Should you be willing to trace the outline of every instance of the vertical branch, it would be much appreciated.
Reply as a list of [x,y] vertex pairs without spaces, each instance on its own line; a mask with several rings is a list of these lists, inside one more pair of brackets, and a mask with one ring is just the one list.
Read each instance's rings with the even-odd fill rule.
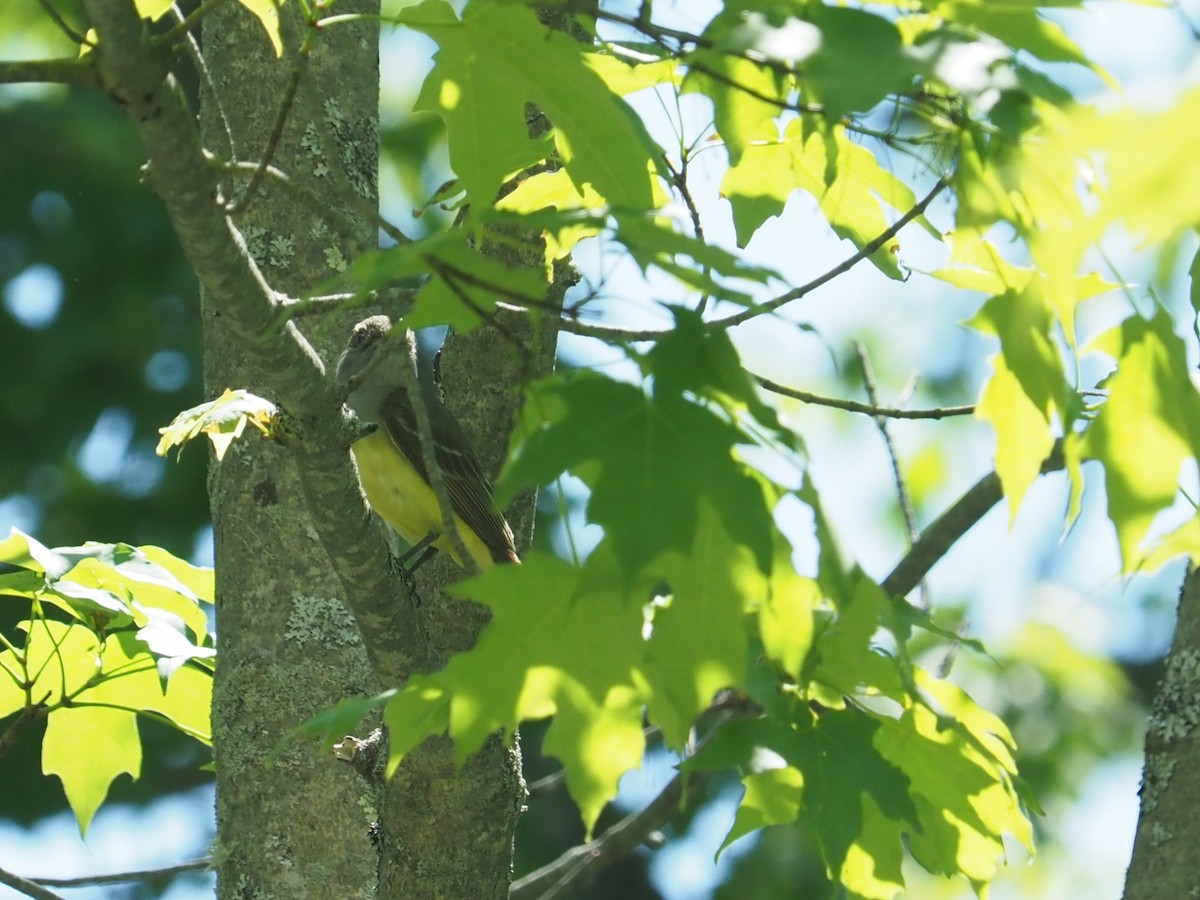
[[[919,535],[915,514],[910,492],[904,479],[895,445],[891,435],[887,417],[876,415],[873,419],[881,435],[888,455],[898,500],[906,530],[908,548],[912,547]],[[861,342],[856,342],[855,347],[857,356],[862,369],[865,389],[871,406],[879,407],[879,403],[874,373],[866,348]],[[923,581],[922,584],[922,599],[920,604],[921,608],[928,608],[929,602]],[[912,389],[906,387],[905,395]]]
[[1191,567],[1181,585],[1176,631],[1166,662],[1166,669],[1155,698],[1145,741],[1145,759],[1140,795],[1140,811],[1131,861],[1126,878],[1124,900],[1155,900],[1167,897],[1194,897],[1200,884],[1196,868],[1195,848],[1200,845],[1200,818],[1195,814],[1200,807],[1200,569]]

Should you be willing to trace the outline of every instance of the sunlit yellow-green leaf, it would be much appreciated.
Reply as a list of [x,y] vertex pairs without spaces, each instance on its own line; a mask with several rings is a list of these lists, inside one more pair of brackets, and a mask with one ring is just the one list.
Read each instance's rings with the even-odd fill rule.
[[[851,140],[840,124],[824,129],[809,128],[802,119],[793,119],[787,124],[781,137],[774,122],[768,123],[746,147],[740,163],[729,168],[722,182],[721,193],[732,205],[739,246],[745,246],[765,219],[780,214],[789,197],[798,189],[813,195],[834,231],[860,249],[881,235],[898,216],[916,204],[913,190],[880,165],[872,152]],[[887,276],[899,279],[903,275],[896,258],[900,242],[894,238],[870,256],[871,261]]]
[[1118,370],[1106,383],[1109,395],[1083,440],[1085,454],[1104,463],[1109,517],[1114,522],[1126,571],[1137,566],[1140,544],[1158,513],[1172,504],[1177,493],[1181,467],[1185,459],[1200,455],[1200,396],[1190,379],[1186,346],[1173,330],[1173,322],[1166,312],[1159,312],[1151,321],[1134,316],[1098,338],[1094,345],[1118,358]]
[[578,806],[589,839],[603,809],[615,797],[619,778],[642,765],[645,742],[643,726],[643,699],[638,691],[628,686],[614,685],[599,702],[578,682],[566,679],[557,689],[557,715],[543,743],[544,752],[559,759],[568,773],[568,791]]
[[209,604],[214,603],[215,593],[214,569],[205,567],[195,566],[175,556],[168,551],[154,545],[144,545],[139,548],[146,558],[171,574],[200,601]]
[[35,702],[54,705],[83,688],[99,671],[99,640],[92,630],[78,623],[67,624],[53,620],[37,619],[19,625],[28,635],[25,658],[28,672],[35,679],[30,692]]
[[287,0],[238,0],[239,3],[259,20],[265,30],[274,50],[276,57],[281,57],[283,48],[280,31],[279,9]]
[[600,76],[614,93],[623,96],[651,87],[678,83],[679,63],[673,59],[654,59],[640,60],[627,56],[619,56],[614,53],[593,52],[581,54],[582,61]]
[[201,434],[206,434],[212,442],[217,459],[221,460],[232,442],[241,436],[248,422],[265,435],[270,435],[269,427],[276,410],[273,404],[244,390],[226,389],[220,397],[181,412],[168,427],[159,429],[162,436],[156,448],[158,455],[165,456],[173,446],[182,449],[184,444]]
[[1139,570],[1146,572],[1154,572],[1167,562],[1184,557],[1189,558],[1193,564],[1200,559],[1200,514],[1190,518],[1180,526],[1153,542],[1144,554],[1139,563]]
[[[743,57],[718,49],[699,48],[688,57],[689,71],[683,89],[698,91],[712,100],[714,108],[714,122],[717,134],[724,140],[731,166],[738,164],[746,147],[767,127],[773,127],[774,119],[779,115],[786,92],[779,75],[770,68]],[[774,103],[769,98],[778,98]]]
[[1054,119],[1044,139],[1031,143],[1015,174],[1034,224],[1029,233],[1035,261],[1053,285],[1051,295],[1069,300],[1073,294],[1072,280],[1085,251],[1114,224],[1123,223],[1136,238],[1154,244],[1200,221],[1200,168],[1193,164],[1192,150],[1200,140],[1200,88],[1193,87],[1180,95],[1168,108],[1148,110],[1131,105],[1106,112],[1082,105]]
[[887,724],[857,708],[823,709],[818,716],[804,703],[776,716],[727,723],[685,765],[686,769],[708,770],[738,767],[747,787],[731,838],[767,824],[785,824],[794,818],[811,830],[830,878],[841,883],[855,897],[892,898],[903,885],[901,866],[903,851],[901,835],[917,826],[917,809],[909,792],[910,780],[898,766],[875,749]]
[[[560,210],[579,209],[593,210],[604,208],[604,199],[587,184],[580,190],[564,169],[538,173],[522,180],[515,189],[496,203],[496,209],[521,213],[530,213],[547,208]],[[580,240],[596,235],[603,229],[591,223],[560,229],[553,233],[547,233],[545,258],[547,266],[569,254]]]
[[[499,567],[456,588],[456,593],[489,603],[494,617],[473,650],[456,656],[440,674],[410,684],[389,706],[389,717],[396,708],[436,724],[448,697],[449,727],[460,759],[465,759],[496,729],[512,731],[520,720],[556,716],[545,737],[544,748],[564,763],[568,790],[582,813],[589,833],[604,805],[614,798],[620,776],[640,764],[644,745],[642,718],[645,700],[634,671],[644,655],[641,606],[614,590],[621,580],[607,549],[595,550],[582,571],[558,559],[530,553],[520,567]],[[534,593],[547,599],[545,603],[528,603]],[[407,724],[401,726],[405,734],[413,729]]]
[[170,10],[172,4],[172,0],[135,0],[135,6],[140,17],[146,19],[156,21]]
[[792,823],[797,819],[803,799],[804,774],[793,767],[781,767],[759,772],[748,773],[743,778],[744,793],[736,814],[734,823],[721,846],[721,851],[739,838],[767,826]]
[[1047,415],[1031,400],[1009,368],[1003,355],[998,354],[992,358],[993,373],[986,385],[976,411],[977,417],[989,423],[996,433],[995,470],[1000,478],[1004,496],[1009,500],[1009,522],[1014,522],[1025,493],[1039,475],[1041,465],[1053,448],[1054,436]]
[[48,716],[42,747],[42,769],[45,774],[59,777],[80,829],[84,835],[95,812],[103,802],[114,779],[124,772],[137,779],[140,774],[142,751],[135,714],[123,710],[100,707],[77,706],[53,710]]
[[997,438],[996,467],[1010,505],[1010,517],[1015,520],[1021,500],[1053,446],[1055,418],[1064,419],[1068,406],[1069,388],[1059,352],[1050,337],[1054,323],[1050,312],[1036,288],[1041,282],[1032,282],[1033,286],[1018,293],[1008,293],[991,298],[971,321],[973,326],[1000,338],[1002,353],[993,359],[993,375],[984,390],[976,415],[993,425]]
[[[970,728],[960,721],[949,726],[927,707],[916,703],[897,720],[886,722],[874,741],[880,753],[902,770],[911,781],[922,828],[909,833],[909,849],[920,863],[934,873],[960,873],[978,885],[993,880],[1004,853],[1003,835],[1011,834],[1032,850],[1032,826],[1022,811],[1011,780],[1012,769],[980,751],[977,742],[980,733],[989,741],[988,750],[1003,742],[1007,729],[999,740],[989,730],[991,719],[977,719]],[[962,692],[945,697],[955,704],[958,714],[973,717],[983,714]],[[931,679],[922,680],[927,687],[936,683]]]
[[1010,262],[1001,255],[993,242],[984,237],[980,230],[973,228],[962,228],[945,235],[952,251],[948,265],[931,272],[931,276],[957,287],[993,295],[1021,291],[1034,273],[1033,267],[1021,267]]
[[812,643],[814,626],[814,611],[821,599],[820,589],[814,580],[797,575],[787,561],[777,560],[771,576],[767,597],[760,606],[758,618],[760,634],[765,654],[795,680],[799,680],[802,667]]
[[[400,12],[400,21],[439,42],[433,69],[423,85],[417,108],[441,115],[447,125],[451,164],[472,203],[491,205],[505,179],[555,152],[578,185],[591,184],[610,204],[646,210],[652,201],[650,171],[654,146],[641,120],[582,58],[583,45],[541,23],[533,11],[522,4],[468,3],[460,19],[445,0],[428,0]],[[530,136],[526,104],[535,102],[554,125],[553,142]]]
[[0,562],[54,578],[61,576],[69,567],[69,562],[53,551],[19,529],[13,527],[8,538],[0,542]]
[[165,683],[160,677],[155,659],[132,633],[125,632],[106,639],[101,655],[102,680],[77,696],[77,702],[100,704],[124,709],[134,713],[154,713],[168,720],[181,731],[205,743],[211,743],[210,708],[211,704],[212,678],[209,673],[189,666],[179,667]]
[[695,717],[709,705],[717,691],[744,683],[747,649],[743,620],[748,605],[766,593],[767,585],[750,549],[731,540],[709,503],[701,501],[694,544],[690,553],[670,551],[650,563],[646,570],[670,585],[672,594],[669,606],[655,610],[645,672],[653,693],[649,701],[650,713],[671,747],[682,747]]

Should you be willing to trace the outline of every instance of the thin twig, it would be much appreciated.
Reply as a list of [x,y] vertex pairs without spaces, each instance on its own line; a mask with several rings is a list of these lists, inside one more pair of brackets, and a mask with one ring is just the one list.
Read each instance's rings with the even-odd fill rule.
[[528,794],[532,797],[538,794],[543,793],[558,787],[564,783],[566,779],[566,769],[559,769],[528,784],[526,788]]
[[[1003,493],[998,475],[993,471],[979,480],[936,520],[926,528],[904,557],[880,584],[892,596],[903,597],[919,584],[937,562],[943,558],[951,547],[1002,499]],[[1046,474],[1064,468],[1061,438],[1056,444],[1049,457],[1041,466],[1041,473]]]
[[161,868],[100,875],[85,876],[67,879],[39,878],[34,879],[39,883],[53,887],[80,887],[131,882],[173,877],[184,873],[209,869],[212,865],[212,860],[207,857]]
[[[221,96],[196,37],[190,30],[185,30],[182,35],[187,54],[208,93],[205,103],[214,109],[221,124],[221,130],[225,137],[227,154],[231,158],[237,158],[238,154],[232,127],[225,112]],[[177,3],[172,6],[172,14],[177,24],[185,23],[185,18]]]
[[771,312],[802,297],[844,273],[886,245],[905,226],[923,214],[932,202],[948,185],[948,179],[942,176],[927,195],[899,218],[896,222],[841,263],[805,284],[763,303],[752,306],[738,313],[707,323],[710,330],[733,327],[765,313]]
[[185,18],[176,6],[174,10],[176,14],[176,24],[169,30],[155,40],[159,45],[172,46],[184,36],[191,38],[203,19],[227,0],[204,0]]
[[283,134],[284,128],[291,111],[301,79],[306,69],[315,40],[317,29],[314,21],[310,20],[306,26],[306,34],[298,51],[281,100],[273,127],[257,166],[244,190],[239,198],[227,205],[226,212],[230,215],[235,215],[245,210],[256,192],[270,165]]
[[627,329],[584,322],[578,319],[563,318],[558,325],[561,331],[581,336],[594,338],[616,344],[629,344],[662,340],[670,333],[670,329]]
[[[919,535],[912,499],[902,472],[898,454],[890,432],[888,417],[876,415],[873,419],[884,443],[891,467],[899,505],[905,525],[908,546],[910,550]],[[865,345],[860,341],[855,341],[855,349],[863,374],[864,386],[868,399],[873,406],[878,406],[878,396],[874,373]],[[927,609],[929,604],[923,582],[921,609]]]
[[40,6],[52,20],[72,42],[81,46],[93,46],[94,44],[67,22],[63,16],[58,12],[49,0],[37,0]]
[[[698,209],[688,186],[687,178],[689,157],[685,149],[680,155],[681,164],[678,170],[673,167],[666,153],[662,153],[662,158],[674,185],[678,190],[689,213],[693,229],[693,235],[699,242],[704,243],[704,233]],[[709,300],[709,295],[706,291],[699,299],[695,308],[696,312],[703,315]],[[711,266],[705,263],[702,267],[702,273],[706,282],[711,276]]]
[[381,290],[362,293],[350,292],[301,298],[280,294],[276,298],[276,303],[281,311],[281,322],[316,315],[324,315],[336,310],[358,306],[381,306],[395,318],[400,318],[403,314],[400,310],[412,305],[416,293],[416,289],[398,288],[386,288]]
[[[322,216],[337,220],[345,229],[350,230],[351,220],[347,214],[337,209],[328,196],[324,196],[291,177],[284,171],[272,165],[267,165],[262,171],[264,176],[268,176],[292,192]],[[411,243],[411,239],[385,218],[368,202],[350,191],[338,195],[338,200],[349,201],[355,213],[369,220],[398,244]],[[242,161],[231,162],[210,158],[212,164],[223,171],[257,173],[261,164]]]
[[[688,67],[693,71],[762,102],[776,107],[781,111],[788,111],[806,114],[823,115],[826,108],[820,104],[791,103],[780,97],[776,97],[740,83],[729,76],[715,70],[702,63],[693,60],[687,62]],[[771,65],[769,61],[761,59],[754,59],[750,61],[768,68],[794,75],[788,68],[778,65]]]
[[463,288],[459,281],[490,290],[502,295],[516,295],[500,286],[492,286],[487,282],[457,268],[447,264],[433,255],[427,255],[425,259],[433,273],[437,274],[455,294],[457,298],[481,320],[492,326],[502,336],[520,352],[524,353],[527,349],[524,341],[495,316],[476,303]]
[[698,789],[705,777],[703,773],[679,774],[675,775],[653,801],[643,808],[628,815],[593,841],[572,848],[551,863],[525,876],[514,883],[509,891],[509,900],[550,900],[569,896],[569,891],[582,886],[600,870],[626,856],[645,841],[649,835],[666,825],[678,811],[683,798]]
[[[876,415],[874,419],[885,445],[893,472],[898,497],[910,546],[918,535],[911,495],[904,480],[900,466],[898,454],[888,426],[888,416]],[[877,388],[873,368],[865,346],[861,341],[855,341],[855,348],[863,373],[864,387],[871,405],[879,406]]]
[[19,876],[0,867],[0,883],[11,887],[36,900],[66,900],[61,896],[43,887],[34,881]]
[[[708,322],[707,327],[712,330],[732,327],[769,312],[804,296],[844,273],[885,245],[906,225],[923,214],[935,198],[949,183],[943,176],[929,193],[894,224],[835,267],[805,284],[786,293],[727,317]],[[670,333],[669,329],[626,329],[581,322],[577,320],[564,319],[558,324],[562,331],[616,343],[635,343],[661,340]],[[947,414],[931,415],[912,415],[901,412],[896,418],[939,418]],[[878,414],[871,410],[864,408],[857,411]],[[763,385],[774,390],[770,385]]]
[[846,399],[828,397],[781,385],[763,376],[751,374],[752,378],[764,388],[772,392],[808,403],[869,415],[876,418],[903,419],[930,419],[939,420],[947,417],[973,415],[975,411],[975,405],[968,405],[920,409],[911,409],[879,406]]
[[416,366],[416,346],[412,331],[405,330],[405,346],[409,360],[399,367],[402,376],[403,386],[412,407],[424,465],[429,483],[433,489],[439,505],[442,532],[460,558],[464,569],[472,575],[480,574],[479,565],[470,553],[460,532],[441,467],[437,457],[435,440],[429,415],[420,389]]
[[[532,795],[555,788],[565,781],[566,768],[551,773],[527,785],[527,792]],[[642,729],[643,739],[648,744],[661,736],[661,727],[654,725],[649,725]]]

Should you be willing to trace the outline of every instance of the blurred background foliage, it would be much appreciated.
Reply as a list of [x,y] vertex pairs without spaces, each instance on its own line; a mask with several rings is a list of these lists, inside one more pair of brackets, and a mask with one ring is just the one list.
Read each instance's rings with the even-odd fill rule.
[[[201,564],[211,561],[203,453],[191,447],[176,464],[153,455],[157,433],[178,411],[202,401],[198,291],[157,198],[138,178],[142,158],[134,131],[104,97],[92,92],[21,88],[0,90],[0,432],[0,533],[16,524],[51,547],[90,540],[153,543]],[[1004,641],[991,647],[995,661],[965,654],[953,660],[954,672],[982,704],[1009,722],[1021,746],[1020,768],[1033,794],[1045,808],[1076,801],[1097,765],[1139,751],[1147,696],[1156,676],[1159,650],[1113,658],[1079,649],[1054,629],[1037,623],[1014,628]],[[434,117],[407,115],[428,54],[385,52],[382,129],[384,213],[413,236],[444,226],[453,213],[426,205],[448,175],[444,131]],[[725,856],[720,900],[834,896],[806,834],[776,827]],[[147,762],[140,781],[118,780],[112,801],[141,805],[207,781],[200,749],[170,730],[146,722]],[[0,763],[0,818],[22,827],[67,809],[56,781],[40,776],[37,733],[29,733]],[[534,792],[518,832],[517,876],[553,859],[583,837],[577,813],[561,787],[552,784]],[[10,58],[63,54],[71,49],[32,2],[0,4],[0,55]],[[583,897],[632,899],[711,895],[669,886],[671,867],[653,877],[654,851],[644,850],[604,873]],[[933,438],[904,452],[923,522],[954,497],[946,493],[947,444]],[[981,375],[966,363],[976,355],[949,344],[922,383],[921,401],[933,405],[975,396]],[[884,384],[900,389],[909,360],[893,358],[895,320],[885,317],[863,335]],[[708,807],[724,803],[729,823],[731,786],[714,778],[666,833],[667,839],[700,828]],[[863,381],[845,345],[838,345],[828,381],[817,389],[841,396],[860,396]],[[536,542],[547,548],[562,543],[562,514],[573,506],[546,490],[542,496]],[[529,783],[553,775],[556,762],[538,753],[544,724],[534,723],[521,731]],[[838,415],[827,426],[850,444],[874,440],[872,423]],[[903,543],[903,524],[893,500],[883,499],[873,524]],[[961,896],[964,885],[931,880],[913,883],[912,897]],[[954,597],[939,597],[939,616],[950,629],[961,625],[962,612],[941,605]],[[20,607],[0,605],[0,629],[11,635]],[[211,835],[211,807],[192,809],[200,834]],[[1046,896],[1031,871],[1021,875],[1025,896]],[[76,2],[58,4],[67,21],[81,21]],[[1063,834],[1042,828],[1049,858]],[[157,896],[159,887],[145,886],[127,896]],[[601,829],[632,807],[608,812]],[[1174,599],[1166,594],[1152,601],[1167,609]]]

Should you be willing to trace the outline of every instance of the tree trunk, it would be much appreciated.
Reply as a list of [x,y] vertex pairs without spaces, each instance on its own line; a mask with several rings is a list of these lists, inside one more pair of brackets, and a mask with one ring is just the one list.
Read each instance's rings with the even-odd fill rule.
[[1190,569],[1181,590],[1175,637],[1166,661],[1166,668],[1148,723],[1139,821],[1124,893],[1125,900],[1148,900],[1169,897],[1187,898],[1200,897],[1200,874],[1196,866],[1196,851],[1200,844],[1200,727],[1200,570]]
[[[219,897],[374,897],[378,862],[371,835],[377,804],[377,786],[309,741],[291,740],[272,763],[267,758],[299,723],[348,696],[369,695],[379,689],[327,555],[316,535],[291,453],[274,442],[238,440],[222,462],[212,464],[208,491],[215,531],[219,654],[213,705],[214,751],[217,769],[218,889]],[[321,134],[322,146],[347,138],[357,166],[352,175],[375,202],[377,28],[358,24],[325,32],[308,65],[273,162],[301,184],[320,191],[315,144],[304,135]],[[204,145],[223,159],[258,161],[273,127],[291,65],[277,60],[261,25],[238,4],[225,4],[204,23],[204,53],[211,82],[203,101]],[[313,227],[320,220],[302,198],[267,181],[236,222],[265,277],[273,288],[296,295],[334,274],[327,266],[329,247],[347,256],[358,246],[371,246],[373,226],[359,217],[354,234],[340,235]],[[252,354],[207,297],[204,308],[206,393],[210,396],[240,386],[274,399]],[[327,364],[345,338],[347,317],[334,317],[308,336]],[[295,5],[284,6],[286,56],[295,56],[299,29]],[[330,122],[336,113],[354,126],[353,134],[335,134]],[[226,181],[226,200],[235,199],[247,180]]]
[[[293,726],[342,699],[397,685],[421,660],[380,667],[378,647],[363,647],[304,500],[304,485],[291,454],[267,442],[240,441],[212,471],[210,491],[216,534],[221,665],[214,701],[214,727],[218,773],[219,896],[339,896],[504,898],[508,893],[513,834],[524,796],[517,751],[494,738],[459,771],[449,741],[431,741],[410,756],[392,781],[382,784],[302,742],[289,743],[273,767],[263,760]],[[313,211],[310,199],[267,181],[236,222],[271,287],[297,296],[330,278],[361,250],[375,247],[375,224],[354,212],[363,201],[376,208],[378,33],[371,25],[324,28],[302,78],[273,163],[355,224],[352,233],[341,233]],[[257,22],[232,3],[206,24],[205,53],[212,79],[204,112],[205,145],[221,156],[256,161],[275,123],[291,66],[277,64]],[[518,368],[525,374],[550,367],[554,334],[533,338],[516,323],[512,327],[538,349],[505,354],[493,336],[475,335],[461,345],[473,347],[442,368],[464,423],[493,472],[502,457],[516,396],[506,389]],[[485,619],[481,609],[446,597],[441,588],[462,575],[444,560],[424,569],[418,583],[421,618],[436,662],[473,643]],[[241,386],[271,396],[244,345],[210,305],[206,307],[206,379],[210,394]],[[329,371],[360,311],[307,318],[302,327]],[[533,495],[517,503],[513,525],[527,538],[532,523]],[[294,55],[301,25],[295,22],[285,33],[285,56]],[[246,181],[242,179],[225,187],[234,200]],[[473,384],[463,371],[486,373]]]

